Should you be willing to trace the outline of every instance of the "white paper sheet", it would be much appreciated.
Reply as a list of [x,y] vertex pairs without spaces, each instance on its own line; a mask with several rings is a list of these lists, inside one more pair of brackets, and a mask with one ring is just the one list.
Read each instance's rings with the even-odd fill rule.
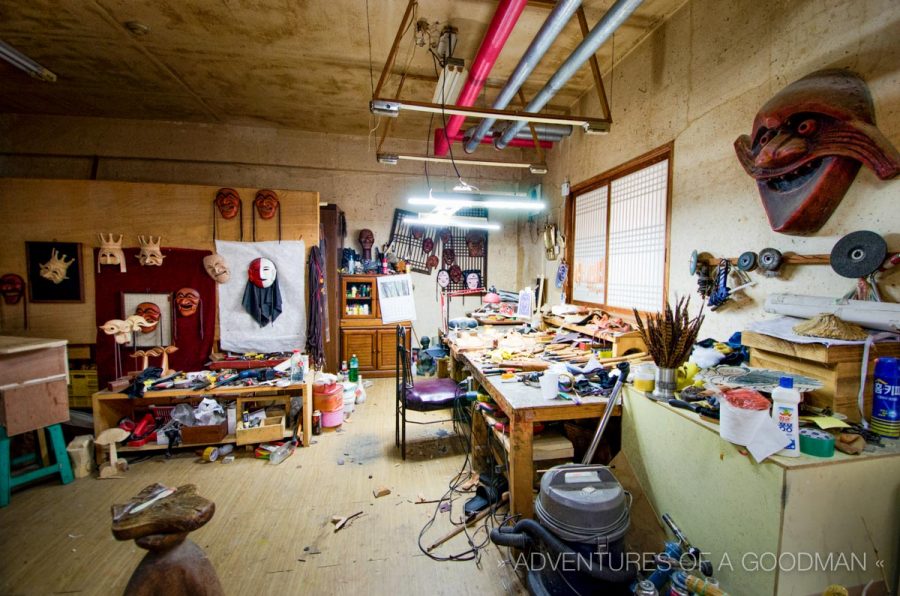
[[412,281],[408,273],[403,275],[381,276],[377,278],[378,290],[378,300],[382,318],[382,323],[387,324],[403,321],[416,321],[415,301],[413,295]]
[[[240,353],[251,352],[281,352],[304,348],[306,341],[306,269],[305,242],[299,241],[242,243],[216,240],[216,249],[225,259],[232,275],[228,283],[218,285],[218,305],[221,349]],[[256,321],[243,307],[242,300],[248,279],[248,267],[253,260],[265,256],[275,264],[282,301],[282,314],[270,325],[261,328]]]

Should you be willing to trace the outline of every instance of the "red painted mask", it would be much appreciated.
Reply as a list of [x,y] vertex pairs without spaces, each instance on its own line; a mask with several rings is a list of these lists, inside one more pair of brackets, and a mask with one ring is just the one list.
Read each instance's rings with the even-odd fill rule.
[[192,288],[185,287],[178,290],[175,296],[175,303],[179,314],[183,317],[188,317],[192,316],[197,312],[200,302],[200,295],[198,291]]
[[141,333],[151,333],[157,329],[161,315],[160,307],[156,304],[151,302],[142,302],[136,306],[134,314],[142,317],[152,325],[145,327],[140,327]]
[[445,247],[442,251],[443,267],[447,268],[455,263],[456,259],[455,251],[451,248],[447,248]]
[[362,248],[362,256],[364,260],[372,260],[372,254],[371,250],[374,243],[374,233],[369,229],[363,229],[359,231],[358,240]]
[[468,255],[471,257],[482,257],[484,254],[484,240],[485,238],[484,233],[478,231],[472,230],[467,233],[465,237]]
[[427,254],[433,253],[434,248],[434,241],[430,238],[425,238],[422,243],[422,250]]
[[25,282],[23,278],[17,274],[9,273],[0,277],[0,293],[3,297],[4,302],[9,305],[14,305],[19,303],[24,296]]
[[222,188],[217,191],[215,201],[215,205],[224,219],[232,219],[238,215],[241,205],[240,197],[236,190],[229,188]]
[[254,205],[260,218],[264,220],[272,219],[276,214],[279,207],[279,200],[276,193],[271,190],[264,189],[258,191],[254,201]]
[[820,229],[837,207],[863,163],[883,179],[893,178],[900,173],[900,155],[883,134],[875,127],[873,103],[865,82],[851,71],[833,69],[815,72],[785,87],[762,107],[754,121],[752,136],[742,135],[734,143],[738,158],[746,171],[755,179],[771,226],[775,231],[796,235],[810,234]]
[[256,286],[262,288],[269,288],[274,282],[276,277],[277,271],[273,262],[266,258],[258,258],[251,262],[248,271],[248,276],[251,283]]

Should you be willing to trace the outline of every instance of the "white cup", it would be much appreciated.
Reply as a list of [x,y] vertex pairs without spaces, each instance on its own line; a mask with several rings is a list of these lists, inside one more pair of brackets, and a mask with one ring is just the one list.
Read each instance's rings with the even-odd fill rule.
[[540,378],[540,386],[543,398],[547,400],[556,399],[559,391],[558,387],[559,377],[559,373],[546,370]]

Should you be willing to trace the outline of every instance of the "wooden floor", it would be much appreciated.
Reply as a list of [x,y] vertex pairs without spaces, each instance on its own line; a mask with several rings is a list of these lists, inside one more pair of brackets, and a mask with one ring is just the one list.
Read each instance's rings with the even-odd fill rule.
[[[343,431],[323,433],[279,466],[271,466],[242,452],[233,464],[203,464],[187,451],[169,461],[160,455],[133,465],[124,480],[80,479],[65,487],[51,481],[14,492],[10,506],[0,510],[0,594],[120,594],[144,552],[132,543],[116,542],[110,532],[110,505],[124,501],[153,481],[169,485],[196,483],[200,493],[216,502],[216,514],[208,525],[190,535],[210,556],[227,594],[333,594],[337,595],[426,594],[521,594],[521,586],[509,567],[501,564],[504,553],[491,545],[483,551],[480,568],[473,562],[436,562],[421,554],[416,542],[420,529],[434,511],[434,505],[414,505],[419,492],[429,499],[439,498],[464,461],[452,438],[439,437],[452,429],[449,424],[422,426],[410,425],[408,459],[403,463],[394,444],[393,379],[380,379],[369,390],[369,398],[343,426]],[[351,526],[335,534],[330,518],[365,511]],[[427,537],[434,540],[452,527],[444,512]],[[447,554],[466,549],[465,537],[459,535],[437,552]],[[392,489],[391,495],[375,500],[371,491],[382,484]],[[458,519],[463,499],[454,502],[454,519]]]

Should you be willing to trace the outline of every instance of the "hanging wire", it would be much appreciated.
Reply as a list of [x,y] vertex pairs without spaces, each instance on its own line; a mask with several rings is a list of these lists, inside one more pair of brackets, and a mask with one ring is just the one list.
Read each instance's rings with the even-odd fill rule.
[[452,142],[447,133],[447,122],[445,108],[446,97],[445,86],[446,82],[445,78],[441,78],[437,66],[437,58],[432,54],[433,63],[436,76],[440,77],[441,83],[441,111],[443,126],[443,133],[448,144],[450,160],[457,177],[461,183],[463,182],[454,157],[452,147]]

